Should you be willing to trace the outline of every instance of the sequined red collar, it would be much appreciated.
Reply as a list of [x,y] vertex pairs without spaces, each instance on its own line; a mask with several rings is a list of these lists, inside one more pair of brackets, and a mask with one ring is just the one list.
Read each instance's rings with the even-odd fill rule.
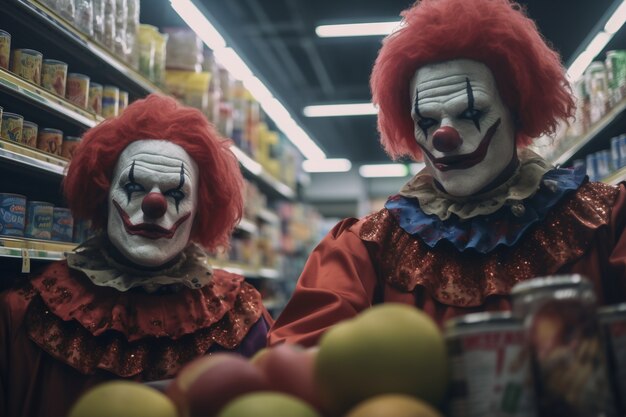
[[390,285],[402,291],[412,292],[418,285],[424,287],[435,299],[444,304],[461,307],[481,306],[489,295],[506,295],[517,282],[544,274],[555,273],[564,265],[580,257],[588,248],[593,235],[599,227],[608,223],[612,205],[618,193],[618,187],[597,183],[587,183],[548,214],[542,226],[534,227],[513,247],[499,247],[486,254],[461,252],[445,242],[432,248],[403,230],[389,211],[383,209],[360,222],[359,236],[367,243],[371,254],[379,268],[381,278]]
[[263,313],[261,295],[240,276],[216,269],[213,281],[201,289],[193,290],[185,287],[173,294],[148,294],[139,289],[123,292],[107,287],[96,287],[79,272],[68,270],[65,260],[47,266],[43,273],[30,282],[37,296],[32,298],[26,317],[27,330],[31,339],[51,355],[86,374],[103,369],[124,377],[142,374],[142,379],[157,379],[172,376],[186,361],[205,353],[214,342],[228,349],[236,348]]

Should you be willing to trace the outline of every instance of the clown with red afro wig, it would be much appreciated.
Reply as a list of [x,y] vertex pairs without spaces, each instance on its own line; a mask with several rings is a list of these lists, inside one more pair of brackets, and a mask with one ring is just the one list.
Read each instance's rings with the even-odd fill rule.
[[555,167],[527,147],[538,135],[551,134],[575,112],[574,101],[558,53],[551,48],[521,6],[510,0],[421,0],[402,13],[404,19],[400,27],[383,41],[371,75],[372,100],[378,107],[378,125],[382,144],[392,158],[408,157],[424,161],[425,168],[408,181],[397,194],[390,197],[383,208],[365,217],[341,220],[312,252],[289,303],[269,333],[270,345],[286,342],[313,346],[328,328],[382,301],[410,304],[424,311],[442,326],[447,319],[472,312],[510,310],[509,292],[515,283],[545,274],[580,273],[591,279],[601,304],[626,301],[626,189],[624,184],[613,186],[588,181],[584,171]]
[[266,345],[266,336],[272,320],[263,305],[260,293],[240,276],[213,267],[206,250],[228,245],[229,236],[242,214],[242,178],[236,158],[230,150],[230,142],[222,138],[198,110],[182,106],[169,97],[152,95],[131,104],[120,116],[106,121],[86,132],[69,166],[63,189],[75,217],[90,220],[97,234],[66,255],[68,259],[52,263],[0,297],[0,339],[8,342],[0,354],[0,416],[67,416],[72,405],[84,391],[96,384],[113,379],[127,379],[164,385],[163,381],[173,379],[185,364],[201,356],[221,351],[251,356]]

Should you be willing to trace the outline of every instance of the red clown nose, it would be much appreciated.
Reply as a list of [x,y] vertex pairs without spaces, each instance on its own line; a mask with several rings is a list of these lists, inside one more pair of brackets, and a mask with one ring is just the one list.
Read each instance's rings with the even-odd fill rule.
[[146,217],[154,219],[158,219],[164,215],[167,209],[167,202],[163,194],[155,192],[151,192],[144,197],[141,207],[143,212]]
[[457,130],[449,126],[442,126],[434,132],[433,137],[433,145],[435,149],[441,152],[449,152],[453,151],[457,149],[461,146],[463,142]]

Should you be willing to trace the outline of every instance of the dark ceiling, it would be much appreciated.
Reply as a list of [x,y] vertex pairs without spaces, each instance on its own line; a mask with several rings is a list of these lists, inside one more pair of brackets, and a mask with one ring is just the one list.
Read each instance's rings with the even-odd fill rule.
[[[397,19],[401,11],[411,5],[412,1],[398,0],[193,0],[209,14],[227,39],[255,72],[287,107],[310,135],[331,158],[348,158],[356,164],[388,161],[378,142],[375,116],[307,118],[302,115],[302,108],[307,105],[331,102],[347,102],[368,101],[370,97],[368,82],[370,72],[382,39],[381,37],[333,38],[317,38],[315,28],[318,24],[390,20]],[[528,15],[536,21],[543,34],[560,53],[565,63],[569,62],[579,47],[608,9],[616,7],[618,0],[528,0],[520,2],[527,6]],[[608,49],[626,49],[626,37],[623,29],[609,45]],[[162,14],[163,8],[146,10],[141,13],[151,14],[146,21],[155,22],[154,13]]]

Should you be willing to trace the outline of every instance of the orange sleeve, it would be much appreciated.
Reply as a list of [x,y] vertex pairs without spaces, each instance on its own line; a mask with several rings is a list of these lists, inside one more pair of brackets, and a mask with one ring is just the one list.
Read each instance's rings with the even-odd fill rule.
[[371,306],[377,281],[377,277],[368,252],[357,232],[358,228],[357,219],[346,219],[337,224],[312,252],[297,283],[296,288],[289,302],[270,330],[268,337],[268,346],[284,343],[296,343],[305,346],[315,345],[322,334],[333,325],[342,320],[350,318]]

